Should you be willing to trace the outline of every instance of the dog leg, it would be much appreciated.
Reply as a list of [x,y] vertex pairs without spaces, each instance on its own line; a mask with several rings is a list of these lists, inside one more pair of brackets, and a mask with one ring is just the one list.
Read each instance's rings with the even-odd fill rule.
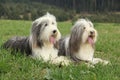
[[93,58],[92,63],[91,61],[92,64],[103,63],[101,64],[106,65],[110,62],[109,61],[100,59],[101,58]]
[[51,64],[55,64],[64,66],[68,66],[71,62],[70,60],[63,56],[58,56],[60,57],[57,57],[49,62],[53,63]]

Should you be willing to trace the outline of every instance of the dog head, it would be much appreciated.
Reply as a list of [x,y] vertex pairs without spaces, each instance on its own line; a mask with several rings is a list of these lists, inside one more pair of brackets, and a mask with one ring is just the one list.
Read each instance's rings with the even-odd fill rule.
[[[78,33],[79,37],[82,37],[81,38],[81,43],[83,44],[87,43],[93,45],[94,45],[95,41],[96,43],[97,37],[97,32],[94,27],[92,22],[88,20],[84,19],[81,19],[77,21],[76,24],[78,24],[79,28],[80,26],[80,31],[83,32],[79,35]],[[82,36],[80,36],[80,35],[81,35]]]
[[32,41],[35,46],[39,46],[40,47],[45,44],[49,45],[50,44],[55,44],[61,37],[61,35],[57,27],[57,24],[55,16],[49,13],[47,13],[47,14],[39,18],[34,21],[33,22],[31,32],[32,37]]
[[71,51],[76,52],[79,50],[81,44],[91,44],[89,45],[93,46],[97,39],[97,31],[95,30],[92,22],[88,20],[84,19],[79,19],[75,24],[72,29],[71,33],[70,40],[69,42]]

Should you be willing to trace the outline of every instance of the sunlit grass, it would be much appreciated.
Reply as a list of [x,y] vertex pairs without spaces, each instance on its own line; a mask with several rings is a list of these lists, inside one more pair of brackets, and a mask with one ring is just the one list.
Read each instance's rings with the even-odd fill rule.
[[[3,49],[0,49],[0,80],[119,80],[120,78],[120,24],[116,23],[94,23],[99,35],[98,38],[96,45],[95,57],[99,57],[103,59],[109,60],[111,63],[111,65],[105,66],[104,66],[100,64],[96,65],[95,68],[87,68],[85,65],[81,64],[76,64],[78,65],[70,64],[72,65],[63,67],[59,68],[58,66],[49,64],[38,60],[34,60],[29,57],[24,56],[19,53],[16,55],[14,55],[10,54],[10,51],[7,51]],[[11,37],[16,36],[29,36],[29,34],[31,26],[32,21],[24,21],[6,20],[0,20],[0,45],[2,45],[5,41]],[[59,22],[58,25],[58,27],[60,31],[63,36],[68,35],[69,35],[72,25],[70,22]]]

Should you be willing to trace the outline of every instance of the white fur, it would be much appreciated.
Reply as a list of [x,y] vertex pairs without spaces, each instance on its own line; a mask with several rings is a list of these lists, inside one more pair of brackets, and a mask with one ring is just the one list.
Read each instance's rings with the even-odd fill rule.
[[33,52],[33,56],[39,59],[42,59],[46,62],[55,58],[59,56],[57,56],[58,50],[53,48],[52,49],[53,45],[48,45],[50,46],[47,45],[42,48],[43,49],[38,48],[34,49]]
[[51,47],[46,45],[47,46],[45,46],[41,49],[37,48],[39,49],[34,49],[33,52],[34,52],[32,56],[32,58],[39,59],[39,60],[43,60],[45,62],[51,62],[49,63],[60,65],[60,64],[63,65],[67,65],[65,66],[69,65],[70,61],[70,59],[69,61],[66,57],[62,56],[58,56],[58,50],[54,48],[53,49],[51,44]]
[[[57,36],[56,40],[58,41],[61,37],[61,35],[57,27],[57,24],[55,16],[52,15],[48,13],[42,17],[39,18],[34,21],[35,22],[39,23],[36,25],[39,25],[42,21],[47,20],[49,21],[48,24],[45,29],[43,29],[42,33],[41,31],[40,39],[44,40],[45,41],[49,42],[49,38],[52,34],[53,29],[54,30],[57,30],[58,34],[57,32]],[[43,28],[45,27],[43,26],[42,26]]]
[[84,20],[85,19],[81,19],[77,21],[76,24],[82,24],[85,28],[85,29],[82,36],[82,43],[85,43],[87,39],[90,34],[90,31],[94,31],[95,32],[95,36],[93,40],[94,40],[94,44],[96,42],[97,38],[98,35],[96,30],[95,30],[93,25],[92,22]]
[[95,36],[93,40],[94,40],[94,44],[96,42],[97,38],[97,32],[94,28],[92,23],[89,21],[88,23],[87,21],[83,19],[84,20],[77,21],[76,25],[77,24],[81,24],[82,23],[85,28],[85,29],[82,36],[82,42],[80,46],[80,48],[78,52],[77,54],[76,52],[76,57],[81,60],[88,61],[92,61],[93,59],[94,54],[94,50],[92,46],[90,45],[92,44],[86,43],[86,42],[88,38],[89,34],[90,36],[90,31],[94,31],[95,32]]
[[70,64],[71,62],[68,58],[63,56],[58,56],[60,57],[57,57],[49,62],[52,62],[50,63],[57,64],[66,65],[66,66]]
[[78,53],[76,53],[76,57],[79,59],[86,61],[92,61],[93,60],[94,50],[91,46],[90,44],[82,44],[80,47],[80,49]]
[[78,53],[79,54],[75,56],[84,61],[88,61],[92,63],[92,64],[96,64],[100,62],[102,62],[104,64],[108,64],[108,61],[100,59],[101,58],[94,58],[94,51],[93,46],[90,46],[92,45],[88,43],[84,43],[86,42],[89,35],[90,35],[90,31],[94,31],[95,33],[95,37],[93,38],[94,44],[97,40],[97,36],[98,36],[97,32],[94,28],[92,22],[88,21],[88,22],[84,20],[80,22],[83,23],[85,28],[85,31],[83,32],[82,39],[82,44],[80,45],[80,49]]

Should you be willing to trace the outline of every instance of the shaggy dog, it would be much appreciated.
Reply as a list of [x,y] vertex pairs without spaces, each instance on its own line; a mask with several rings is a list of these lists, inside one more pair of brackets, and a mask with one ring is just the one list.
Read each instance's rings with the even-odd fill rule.
[[100,59],[101,58],[94,58],[94,51],[95,43],[97,39],[97,31],[94,29],[93,24],[91,21],[84,19],[79,19],[75,24],[72,29],[71,33],[69,37],[66,37],[60,40],[59,45],[60,49],[59,47],[59,53],[57,54],[64,56],[69,56],[71,60],[77,62],[84,61],[90,63],[95,64],[99,62],[101,62],[105,64],[108,64],[108,61]]
[[31,30],[30,35],[29,37],[16,37],[12,38],[6,42],[4,44],[4,48],[11,49],[15,51],[20,51],[22,53],[27,53],[25,54],[30,55],[33,57],[31,58],[44,59],[42,60],[46,62],[49,61],[52,63],[59,63],[63,62],[64,65],[64,62],[65,62],[66,65],[68,63],[66,62],[65,61],[68,61],[62,56],[58,57],[58,51],[57,44],[59,40],[61,37],[61,35],[57,27],[56,19],[55,16],[48,13],[47,14],[39,18],[34,21],[33,22]]

